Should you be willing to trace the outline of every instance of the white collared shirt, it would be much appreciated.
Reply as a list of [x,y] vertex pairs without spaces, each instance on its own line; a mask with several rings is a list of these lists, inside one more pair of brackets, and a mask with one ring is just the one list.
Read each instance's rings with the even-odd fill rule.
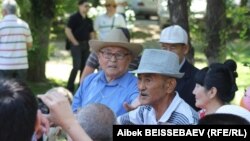
[[117,120],[118,124],[135,124],[139,125],[148,124],[153,124],[153,125],[165,123],[166,124],[182,125],[189,124],[197,124],[199,118],[197,112],[191,107],[181,98],[180,98],[178,93],[176,91],[176,95],[171,103],[160,119],[158,121],[156,120],[155,111],[152,107],[148,105],[144,105],[139,107],[136,109],[118,117]]

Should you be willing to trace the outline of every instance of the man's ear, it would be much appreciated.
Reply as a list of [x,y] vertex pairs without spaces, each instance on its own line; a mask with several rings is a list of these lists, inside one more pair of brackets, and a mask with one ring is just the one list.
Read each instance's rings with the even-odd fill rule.
[[189,51],[189,47],[190,49],[189,45],[185,45],[183,46],[184,48],[184,54],[187,55]]
[[165,81],[168,81],[168,83],[166,83],[168,88],[168,93],[170,93],[174,91],[177,84],[177,82],[175,78],[169,78]]
[[2,15],[5,16],[6,14],[7,13],[5,9],[2,9]]

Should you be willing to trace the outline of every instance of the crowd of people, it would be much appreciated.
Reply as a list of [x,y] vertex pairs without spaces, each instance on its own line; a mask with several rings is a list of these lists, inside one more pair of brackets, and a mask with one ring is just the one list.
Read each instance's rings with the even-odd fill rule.
[[[0,24],[0,55],[6,49],[10,56],[0,57],[0,131],[0,141],[35,141],[42,138],[47,141],[55,140],[52,136],[58,136],[59,131],[70,141],[111,141],[113,137],[112,128],[114,124],[123,125],[208,125],[250,125],[250,111],[247,107],[249,100],[244,100],[244,106],[229,104],[235,98],[235,93],[238,89],[236,81],[237,75],[237,63],[233,60],[227,60],[223,63],[214,63],[199,70],[185,58],[189,50],[187,31],[178,25],[171,25],[162,30],[159,41],[162,49],[143,49],[143,45],[130,42],[130,35],[122,12],[116,12],[116,8],[120,5],[126,5],[123,1],[107,0],[105,4],[107,12],[93,21],[87,17],[89,2],[85,0],[79,0],[78,5],[79,10],[70,17],[65,29],[65,33],[71,45],[70,47],[73,60],[73,68],[70,75],[67,87],[54,88],[41,95],[35,96],[25,81],[25,72],[28,68],[27,55],[27,49],[32,46],[32,37],[28,24],[16,16],[16,4],[14,0],[5,0],[2,4],[4,17]],[[75,92],[74,82],[79,69],[82,74],[80,84]],[[14,63],[15,65],[2,65],[4,61],[8,64]],[[249,96],[250,87],[244,95]],[[98,69],[98,73],[93,73],[94,69]],[[18,44],[15,39],[22,42]],[[13,66],[7,69],[6,66]]]

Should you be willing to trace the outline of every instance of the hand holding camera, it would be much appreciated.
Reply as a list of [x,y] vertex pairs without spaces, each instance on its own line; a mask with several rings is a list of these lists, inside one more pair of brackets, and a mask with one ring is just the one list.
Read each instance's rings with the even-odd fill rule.
[[58,88],[54,88],[48,91],[46,94],[42,95],[38,95],[39,108],[44,114],[48,114],[48,116],[47,116],[50,122],[54,123],[57,125],[64,126],[69,124],[65,122],[67,122],[70,120],[75,120],[75,118],[71,109],[70,103],[69,101],[68,92],[71,94],[69,91],[64,88],[60,87]]
[[40,111],[44,114],[49,114],[49,110],[48,106],[45,105],[43,101],[39,98],[38,99],[38,109],[40,109]]

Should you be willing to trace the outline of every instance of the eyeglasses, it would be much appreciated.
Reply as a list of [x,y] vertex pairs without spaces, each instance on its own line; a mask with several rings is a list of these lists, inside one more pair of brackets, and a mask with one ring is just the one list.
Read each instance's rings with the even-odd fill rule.
[[117,60],[122,60],[126,57],[125,56],[129,55],[129,53],[113,53],[105,51],[100,51],[100,52],[104,58],[109,59],[110,59],[114,56]]
[[115,9],[116,5],[109,4],[105,4],[105,7],[114,7]]

